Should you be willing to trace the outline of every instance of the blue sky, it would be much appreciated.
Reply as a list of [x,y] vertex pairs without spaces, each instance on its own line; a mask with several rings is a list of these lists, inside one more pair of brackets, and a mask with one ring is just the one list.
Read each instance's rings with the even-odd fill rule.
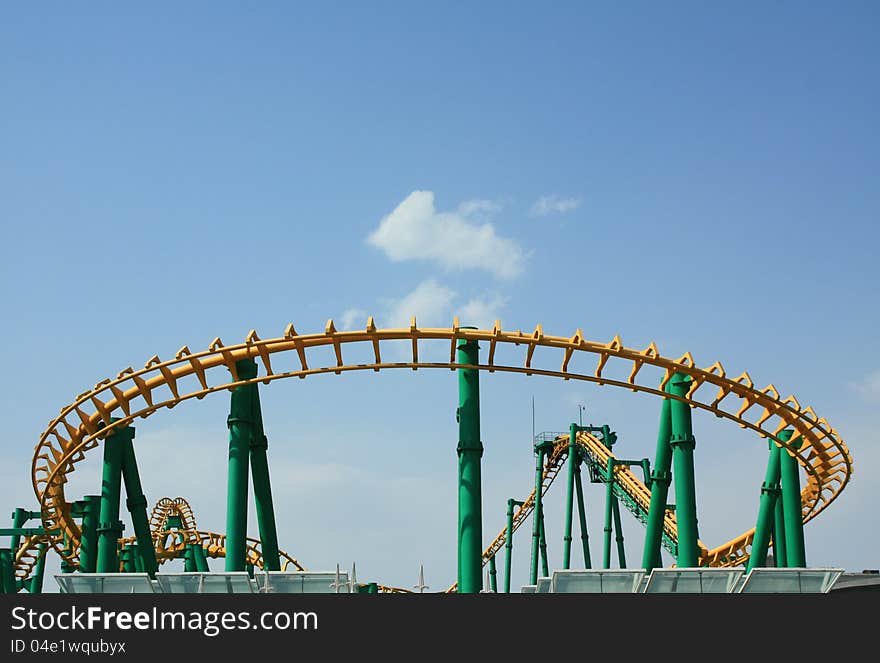
[[[422,325],[502,321],[503,327],[569,335],[580,327],[587,338],[644,347],[653,340],[670,357],[690,350],[702,366],[721,360],[732,375],[747,369],[759,385],[771,382],[827,418],[851,447],[855,477],[837,501],[806,527],[808,564],[878,568],[874,505],[880,495],[878,315],[877,219],[880,211],[877,8],[875,3],[552,3],[259,3],[192,3],[5,6],[0,17],[0,207],[5,249],[2,273],[5,422],[0,504],[33,507],[29,470],[33,447],[48,420],[80,392],[123,368],[220,338],[231,344],[255,328],[263,338],[280,335],[288,321],[304,332],[322,330],[328,318],[359,327],[370,314],[384,327],[415,314]],[[428,584],[443,589],[455,578],[456,384],[452,373],[419,371],[276,382],[262,389],[281,544],[311,569],[358,566],[358,577],[409,587],[424,562]],[[660,404],[649,397],[551,380],[492,374],[482,377],[486,541],[503,527],[505,500],[527,494],[531,480],[531,397],[539,430],[562,430],[586,403],[590,420],[617,429],[627,456],[652,456]],[[136,443],[148,500],[181,495],[191,499],[202,528],[223,530],[227,399],[220,395],[139,421]],[[701,538],[714,546],[753,526],[767,447],[751,433],[697,413],[697,482]],[[557,485],[548,506],[551,564],[560,560],[563,490]],[[70,494],[98,490],[98,456],[77,469]],[[600,551],[601,489],[590,485],[592,554]],[[638,561],[643,529],[625,518],[629,556]],[[526,535],[515,549],[514,585],[527,578]]]

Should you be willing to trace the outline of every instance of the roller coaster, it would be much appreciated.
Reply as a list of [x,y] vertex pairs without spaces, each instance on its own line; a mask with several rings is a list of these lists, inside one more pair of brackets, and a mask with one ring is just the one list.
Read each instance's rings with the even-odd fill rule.
[[[588,341],[579,328],[571,337],[546,335],[539,324],[533,332],[505,331],[497,320],[492,329],[461,326],[457,317],[450,328],[419,328],[413,317],[408,328],[378,329],[371,316],[363,330],[338,331],[329,319],[322,333],[299,334],[291,323],[279,338],[261,339],[253,329],[240,344],[226,345],[216,337],[204,351],[193,352],[185,345],[169,361],[152,356],[140,370],[129,367],[80,394],[49,422],[35,446],[30,472],[38,510],[15,509],[12,528],[0,531],[13,537],[10,549],[0,549],[3,591],[40,591],[45,556],[50,549],[61,557],[62,573],[143,571],[152,574],[165,561],[182,557],[188,570],[206,570],[206,558],[225,558],[225,570],[305,570],[297,560],[278,548],[258,385],[285,378],[363,371],[445,369],[458,373],[459,478],[458,579],[446,592],[473,593],[484,591],[483,568],[489,566],[491,590],[497,591],[495,557],[504,547],[507,558],[506,591],[510,591],[510,559],[514,533],[532,517],[531,582],[537,578],[539,559],[548,575],[542,499],[568,461],[563,568],[570,568],[574,506],[577,502],[586,568],[591,567],[582,494],[581,467],[606,488],[603,568],[610,568],[612,529],[620,530],[620,505],[646,526],[643,568],[661,567],[660,546],[675,557],[677,567],[765,566],[771,544],[776,566],[805,567],[803,526],[835,500],[852,478],[854,460],[834,427],[791,395],[783,399],[773,384],[757,389],[747,372],[730,378],[719,361],[700,369],[689,352],[675,359],[662,356],[654,343],[641,350],[625,347],[618,335],[607,343]],[[508,500],[507,525],[484,549],[482,539],[479,396],[480,372],[537,375],[617,387],[660,397],[662,405],[655,460],[627,460],[612,453],[616,435],[609,426],[570,426],[568,431],[546,434],[535,440],[535,487],[523,501]],[[230,393],[226,534],[198,530],[190,507],[183,498],[159,500],[148,519],[133,448],[134,420],[219,392]],[[755,527],[711,548],[697,538],[693,456],[695,447],[691,418],[692,409],[708,411],[768,440],[769,456]],[[70,501],[64,490],[76,466],[103,443],[102,493]],[[248,472],[252,476],[260,539],[247,537]],[[136,536],[123,539],[119,510],[122,481]],[[407,361],[383,360],[383,348],[402,340],[412,349]],[[346,364],[343,353],[355,344],[368,347],[373,361]],[[555,354],[560,368],[532,365],[537,348],[544,355]],[[428,349],[448,347],[448,361],[424,361]],[[496,362],[496,350],[502,347],[521,361]],[[646,377],[645,366],[661,370],[659,385]],[[587,372],[572,369],[586,359],[592,366]],[[666,504],[674,475],[675,504]],[[624,567],[622,541],[618,535],[618,559]],[[408,591],[380,584],[384,593]],[[24,527],[29,519],[40,519],[40,527]]]

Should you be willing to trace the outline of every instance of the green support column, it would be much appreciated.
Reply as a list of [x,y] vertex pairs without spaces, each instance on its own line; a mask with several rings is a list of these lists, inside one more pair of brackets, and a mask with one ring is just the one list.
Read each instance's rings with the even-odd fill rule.
[[[229,432],[226,531],[226,548],[225,571],[246,571],[246,547],[250,442],[253,431],[251,391],[248,384],[233,389],[230,401],[230,414],[227,420]],[[236,369],[239,379],[250,379],[256,377],[256,364],[251,359],[236,361]]]
[[[803,513],[800,488],[799,465],[798,460],[785,449],[780,449],[780,459],[781,493],[783,506],[786,555],[787,567],[806,567],[803,521]],[[790,430],[780,431],[779,437],[780,441],[789,442],[794,432]],[[794,445],[798,450],[804,439],[800,438]]]
[[532,545],[530,565],[530,584],[533,585],[537,584],[539,556],[539,546],[541,535],[541,524],[543,516],[542,499],[542,490],[543,468],[546,448],[545,443],[535,444],[536,460],[535,483],[535,492],[533,512],[533,522]]
[[746,568],[747,572],[755,567],[766,567],[768,548],[773,527],[773,522],[776,504],[780,491],[780,448],[774,441],[769,440],[769,456],[764,480],[762,484],[757,521],[749,558]]
[[0,590],[3,593],[16,593],[17,589],[14,572],[13,553],[11,549],[7,548],[0,548]]
[[566,500],[565,525],[563,547],[563,561],[562,568],[566,570],[570,568],[572,533],[573,510],[574,506],[575,476],[578,467],[576,437],[578,430],[578,425],[571,423],[569,433],[568,462],[568,478]]
[[203,547],[200,543],[194,544],[194,556],[196,568],[195,570],[201,572],[209,572],[209,568],[206,555]]
[[[697,515],[694,473],[694,451],[696,442],[692,430],[691,408],[688,403],[673,399],[670,405],[671,431],[670,443],[673,457],[673,475],[675,479],[676,518],[678,530],[677,563],[678,568],[697,567],[699,559]],[[682,397],[687,393],[691,381],[688,376],[676,372],[666,385],[666,390],[671,394]]]
[[490,590],[495,593],[499,592],[498,591],[497,586],[497,577],[495,557],[494,554],[489,560],[489,568],[490,586]]
[[585,567],[587,569],[591,569],[591,557],[589,547],[589,540],[585,508],[585,502],[583,492],[581,477],[580,464],[581,460],[578,453],[576,467],[575,480],[576,492],[578,504],[578,511]]
[[80,572],[96,572],[97,568],[98,531],[101,503],[101,495],[86,495],[82,501],[81,534],[79,556]]
[[[16,508],[12,514],[12,528],[16,529],[23,528],[29,518],[30,512],[22,508]],[[20,545],[21,536],[17,534],[12,536],[11,541],[11,548],[13,556],[14,556]]]
[[613,510],[612,505],[614,497],[613,490],[614,458],[608,457],[605,479],[606,487],[605,520],[604,525],[603,558],[603,568],[607,569],[611,568],[611,548],[612,518]]
[[654,469],[651,474],[650,486],[651,492],[642,562],[643,567],[648,573],[653,568],[661,566],[661,543],[668,496],[668,491],[671,481],[672,448],[669,443],[671,435],[670,400],[665,399],[662,404],[655,459]]
[[544,514],[542,509],[540,520],[540,542],[539,540],[541,556],[542,577],[549,577],[549,564],[546,541],[545,522]]
[[776,501],[773,526],[773,539],[774,563],[777,568],[783,568],[787,566],[787,558],[785,542],[785,532],[783,502],[780,495]]
[[98,550],[96,570],[100,573],[119,573],[118,540],[122,536],[123,525],[119,517],[123,458],[126,445],[134,435],[134,428],[126,427],[116,430],[104,440],[103,468],[98,531]]
[[38,553],[38,558],[32,575],[28,582],[28,591],[33,594],[42,592],[45,568],[45,562],[47,551],[47,546],[43,542],[37,545]]
[[194,572],[197,570],[196,565],[194,548],[197,546],[194,544],[186,544],[183,557],[184,559],[184,572]]
[[158,567],[147,512],[147,501],[142,488],[133,447],[134,429],[130,428],[132,435],[127,439],[123,450],[122,469],[127,498],[126,503],[130,515],[138,546],[139,562],[135,563],[153,579]]
[[[482,524],[481,501],[481,461],[483,446],[480,437],[479,394],[479,374],[477,369],[458,369],[459,403],[457,418],[459,426],[458,459],[458,563],[459,570],[458,593],[479,593],[482,588]],[[457,364],[475,365],[479,363],[478,342],[461,339],[457,347]]]
[[[280,561],[278,549],[277,534],[267,455],[268,440],[264,432],[259,396],[258,384],[253,384],[249,386],[252,398],[252,413],[255,429],[250,445],[250,460],[255,504],[265,570],[280,571]],[[252,361],[254,375],[256,375],[256,363]]]
[[612,496],[612,502],[614,525],[616,539],[617,549],[619,568],[626,568],[626,560],[624,544],[624,537],[622,531],[622,527],[618,500],[616,496]]
[[126,573],[132,573],[136,571],[135,560],[134,558],[135,552],[132,544],[126,544],[119,553],[119,561],[122,567],[122,571]]
[[504,585],[504,591],[510,594],[512,568],[513,532],[513,525],[514,507],[522,505],[522,502],[509,498],[507,504],[507,525],[505,539],[505,549],[506,563]]

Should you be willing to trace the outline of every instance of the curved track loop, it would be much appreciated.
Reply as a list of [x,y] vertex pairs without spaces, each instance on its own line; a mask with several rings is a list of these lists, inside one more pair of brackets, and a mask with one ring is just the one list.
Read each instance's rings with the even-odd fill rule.
[[[654,343],[642,350],[625,347],[618,336],[606,343],[587,341],[579,329],[570,337],[545,335],[540,324],[532,333],[502,330],[498,321],[492,329],[461,328],[456,317],[451,328],[418,328],[414,317],[408,329],[377,329],[371,316],[364,330],[339,332],[329,319],[323,333],[299,334],[291,323],[281,337],[264,340],[251,330],[244,343],[226,346],[216,337],[205,351],[193,352],[185,345],[169,361],[153,356],[142,369],[125,368],[113,379],[104,379],[82,393],[51,420],[38,441],[32,461],[32,480],[50,543],[59,554],[75,565],[64,538],[78,543],[80,534],[63,493],[68,473],[113,429],[127,425],[137,418],[145,418],[160,409],[248,383],[268,383],[276,379],[363,370],[444,368],[451,370],[462,367],[588,381],[679,400],[732,421],[774,441],[795,457],[808,475],[802,493],[804,523],[825,509],[849,482],[853,468],[851,453],[836,431],[810,407],[802,407],[793,395],[783,399],[773,385],[757,389],[747,372],[730,379],[719,361],[700,369],[689,352],[676,359],[663,357]],[[464,339],[478,341],[488,350],[486,363],[472,366],[455,364],[456,344]],[[412,345],[412,361],[383,362],[381,343],[404,340]],[[747,532],[719,547],[715,563],[745,555],[751,535]],[[261,361],[266,374],[250,380],[238,380],[234,362],[250,357]],[[374,361],[346,365],[342,355],[345,346],[361,343],[371,349]],[[446,343],[449,361],[427,362],[419,360],[420,345]],[[682,397],[665,394],[664,385],[678,372],[692,381],[687,394]],[[522,348],[521,364],[495,364],[497,347]],[[537,347],[543,355],[555,353],[560,369],[531,366]],[[331,348],[336,359],[328,365],[313,365],[314,348]],[[602,375],[610,361],[630,370],[626,380]],[[645,365],[663,370],[660,384],[650,383],[640,374]],[[592,355],[596,361],[591,373],[581,373],[568,368]],[[787,443],[777,437],[786,427],[795,431]]]

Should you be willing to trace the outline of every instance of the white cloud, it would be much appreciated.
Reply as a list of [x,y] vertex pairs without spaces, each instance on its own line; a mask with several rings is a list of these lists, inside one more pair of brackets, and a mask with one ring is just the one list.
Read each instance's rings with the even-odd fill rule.
[[531,208],[531,214],[534,216],[546,216],[552,214],[565,213],[573,210],[579,207],[582,202],[581,198],[569,197],[561,197],[557,195],[547,195],[539,198]]
[[434,205],[434,193],[430,191],[414,191],[388,215],[381,220],[378,227],[367,237],[367,242],[381,249],[391,261],[430,260],[449,270],[482,269],[502,278],[511,278],[523,272],[526,255],[515,241],[497,235],[492,223],[478,221],[497,210],[498,205],[489,201],[474,200],[463,202],[454,212],[438,212]]
[[356,308],[350,308],[343,312],[340,319],[341,323],[340,331],[352,330],[356,328],[366,327],[366,323],[368,315],[366,311]]
[[451,322],[450,312],[455,292],[431,278],[419,284],[413,291],[399,299],[389,302],[388,309],[386,316],[387,324],[391,327],[408,327],[412,316],[416,316],[418,326],[444,326]]
[[473,298],[459,308],[457,314],[462,325],[471,325],[490,329],[494,326],[494,321],[500,319],[499,311],[507,302],[509,298],[498,295],[486,298]]
[[856,385],[858,390],[864,399],[875,402],[880,402],[880,370],[877,370],[869,375]]

